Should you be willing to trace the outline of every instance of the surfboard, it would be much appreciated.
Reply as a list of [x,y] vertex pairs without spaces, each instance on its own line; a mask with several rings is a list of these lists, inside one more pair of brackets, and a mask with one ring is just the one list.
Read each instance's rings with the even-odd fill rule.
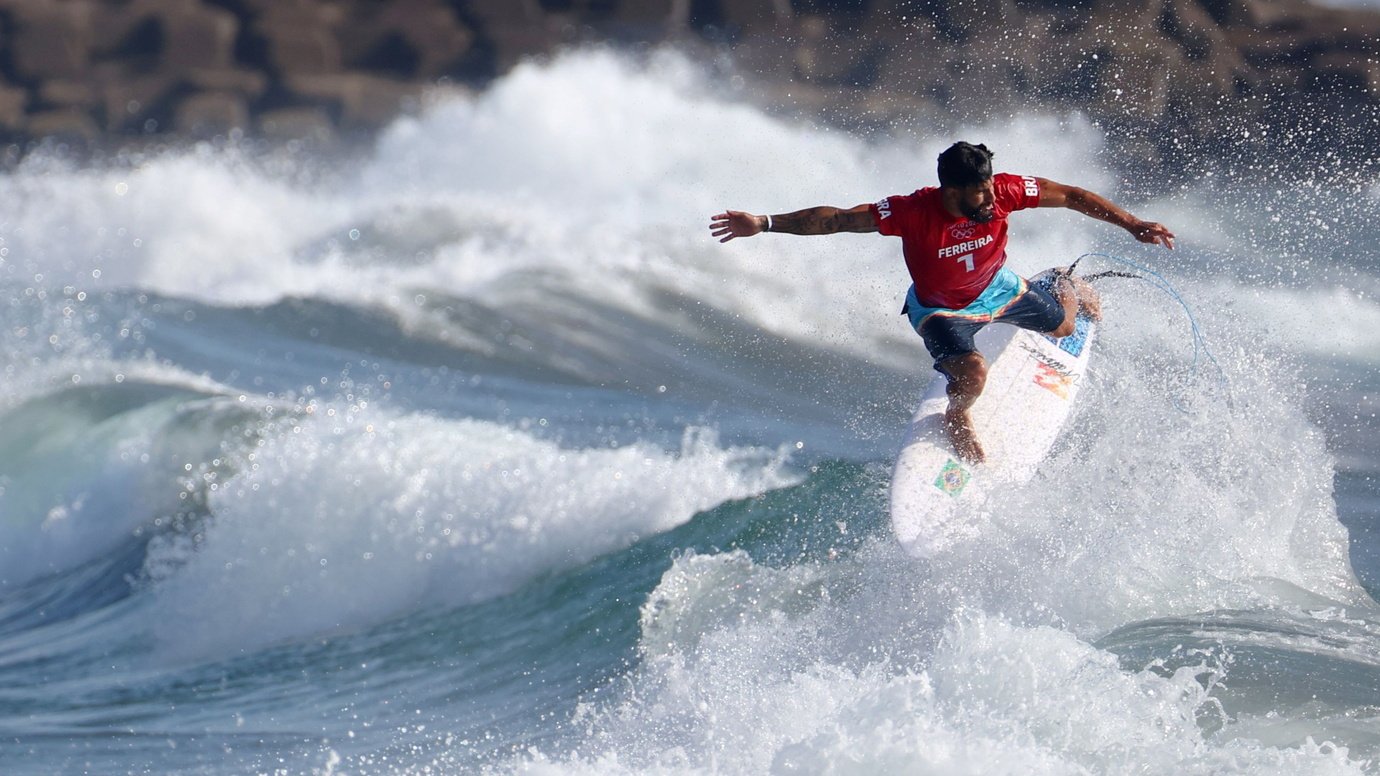
[[992,495],[1028,482],[1055,442],[1068,416],[1086,373],[1096,325],[1089,317],[1079,314],[1073,334],[1059,339],[999,322],[981,329],[975,341],[989,363],[986,387],[970,412],[987,461],[972,466],[955,455],[942,428],[942,415],[947,405],[946,378],[937,374],[926,389],[909,426],[893,470],[890,489],[890,515],[895,536],[906,551],[915,557],[933,557],[979,535],[983,527],[983,505]]

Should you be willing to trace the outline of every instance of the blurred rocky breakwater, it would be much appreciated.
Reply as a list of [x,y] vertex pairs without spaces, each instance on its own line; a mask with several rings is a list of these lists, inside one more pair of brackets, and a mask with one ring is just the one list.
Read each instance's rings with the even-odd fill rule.
[[752,92],[781,108],[815,114],[845,125],[887,128],[921,120],[940,128],[994,121],[1027,109],[1081,110],[1107,129],[1121,150],[1153,167],[1173,167],[1213,153],[1269,150],[1325,159],[1339,146],[1380,147],[1380,13],[1282,0],[693,0],[0,0],[0,133],[12,148],[44,138],[93,144],[151,135],[208,136],[238,130],[273,137],[331,138],[380,127],[437,84],[480,86],[525,58],[597,40],[635,46],[670,42],[711,55],[727,51]]
[[474,27],[490,16],[458,14],[450,4],[425,0],[378,2],[319,0],[0,0],[0,129],[13,141],[56,135],[71,140],[169,133],[204,136],[237,128],[282,136],[330,136],[341,129],[379,127],[415,100],[425,85],[450,75],[492,72]]

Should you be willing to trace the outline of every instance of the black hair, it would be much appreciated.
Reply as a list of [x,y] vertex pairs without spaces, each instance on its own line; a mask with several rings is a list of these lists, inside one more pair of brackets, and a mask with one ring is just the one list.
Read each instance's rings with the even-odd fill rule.
[[938,176],[940,185],[945,187],[964,188],[982,183],[993,177],[991,162],[993,154],[985,145],[960,141],[955,143],[938,156]]

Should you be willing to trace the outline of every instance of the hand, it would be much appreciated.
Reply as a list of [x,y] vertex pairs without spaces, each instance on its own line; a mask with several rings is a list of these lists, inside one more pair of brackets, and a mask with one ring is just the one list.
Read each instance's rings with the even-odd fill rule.
[[713,216],[713,220],[710,225],[711,232],[714,237],[721,238],[719,242],[726,242],[737,237],[749,237],[760,233],[765,230],[765,217],[743,212],[729,210],[723,213]]
[[1139,242],[1151,244],[1160,244],[1170,250],[1174,248],[1175,235],[1163,225],[1155,222],[1139,221],[1129,230]]

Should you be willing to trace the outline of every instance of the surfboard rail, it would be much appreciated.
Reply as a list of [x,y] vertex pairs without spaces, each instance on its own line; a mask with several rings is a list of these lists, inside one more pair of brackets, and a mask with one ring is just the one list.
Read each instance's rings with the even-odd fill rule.
[[937,374],[926,389],[910,423],[894,466],[890,489],[890,514],[894,535],[908,553],[917,557],[932,557],[975,537],[982,531],[976,517],[990,497],[1029,482],[1052,447],[1071,412],[1076,395],[1085,379],[1097,323],[1080,313],[1073,333],[1060,339],[1001,323],[986,326],[977,336],[978,347],[988,360],[987,386],[970,411],[975,430],[984,447],[986,462],[974,466],[955,455],[941,424],[947,401],[945,377]]

